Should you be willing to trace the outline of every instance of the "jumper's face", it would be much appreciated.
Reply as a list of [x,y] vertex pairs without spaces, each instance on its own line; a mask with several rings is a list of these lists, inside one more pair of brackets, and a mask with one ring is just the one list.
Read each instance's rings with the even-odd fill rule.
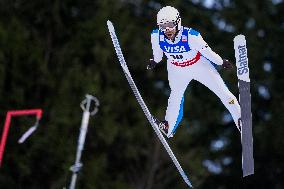
[[162,24],[159,25],[159,29],[164,32],[165,35],[168,39],[173,40],[175,36],[176,32],[176,23],[174,22],[170,22]]
[[176,28],[171,29],[173,30],[166,30],[164,33],[167,38],[171,40],[173,40],[175,36],[176,32]]

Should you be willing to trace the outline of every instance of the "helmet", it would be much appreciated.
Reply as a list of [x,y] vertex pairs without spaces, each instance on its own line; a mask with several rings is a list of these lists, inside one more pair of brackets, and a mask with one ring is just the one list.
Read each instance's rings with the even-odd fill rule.
[[181,26],[181,20],[179,12],[176,8],[169,6],[167,6],[160,9],[157,15],[157,25],[159,26],[168,23],[174,23],[176,27],[177,25],[177,30],[180,30]]

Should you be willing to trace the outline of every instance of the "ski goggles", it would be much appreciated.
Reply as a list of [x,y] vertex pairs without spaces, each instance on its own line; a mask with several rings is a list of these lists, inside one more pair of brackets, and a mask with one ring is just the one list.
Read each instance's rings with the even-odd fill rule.
[[165,31],[168,29],[169,30],[173,30],[176,26],[176,22],[170,22],[163,24],[159,24],[159,29],[164,32]]

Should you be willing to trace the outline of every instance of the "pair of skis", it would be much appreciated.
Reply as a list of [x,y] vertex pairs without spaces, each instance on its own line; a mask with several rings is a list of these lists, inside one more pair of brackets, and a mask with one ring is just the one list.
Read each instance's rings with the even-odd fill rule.
[[[166,150],[177,169],[179,173],[182,177],[185,182],[189,187],[193,187],[189,179],[183,170],[181,166],[164,137],[154,120],[143,99],[140,94],[130,73],[125,60],[117,37],[115,31],[114,27],[111,21],[107,21],[107,24],[110,35],[117,55],[121,66],[129,84],[135,96],[143,111],[155,132],[161,142]],[[245,111],[242,111],[242,120],[243,126],[242,130],[243,162],[243,170],[244,176],[251,174],[253,174],[253,168],[252,145],[251,122],[250,103],[249,80],[243,81],[243,74],[238,75],[239,79],[240,97],[241,104],[246,104],[241,106],[242,110],[244,107]],[[239,50],[243,45],[243,41],[245,44],[245,39],[241,36],[237,36],[234,40],[235,49],[237,48],[238,52],[242,52],[243,49]],[[243,58],[244,54],[237,53],[236,56],[240,57],[236,62],[239,62],[238,69],[243,69],[244,64],[243,60],[238,60],[241,58]],[[244,73],[246,79],[248,76],[248,72]],[[247,57],[245,58],[247,63]]]

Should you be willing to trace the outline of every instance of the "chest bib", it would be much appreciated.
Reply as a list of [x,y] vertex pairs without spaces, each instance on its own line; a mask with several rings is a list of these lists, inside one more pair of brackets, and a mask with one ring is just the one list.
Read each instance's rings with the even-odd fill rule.
[[200,58],[200,53],[198,52],[193,54],[193,52],[190,47],[188,42],[189,32],[189,28],[183,26],[183,30],[180,38],[178,42],[174,44],[172,44],[167,41],[163,32],[159,31],[159,43],[160,47],[163,51],[171,63],[177,66],[183,67],[191,65],[197,62]]

